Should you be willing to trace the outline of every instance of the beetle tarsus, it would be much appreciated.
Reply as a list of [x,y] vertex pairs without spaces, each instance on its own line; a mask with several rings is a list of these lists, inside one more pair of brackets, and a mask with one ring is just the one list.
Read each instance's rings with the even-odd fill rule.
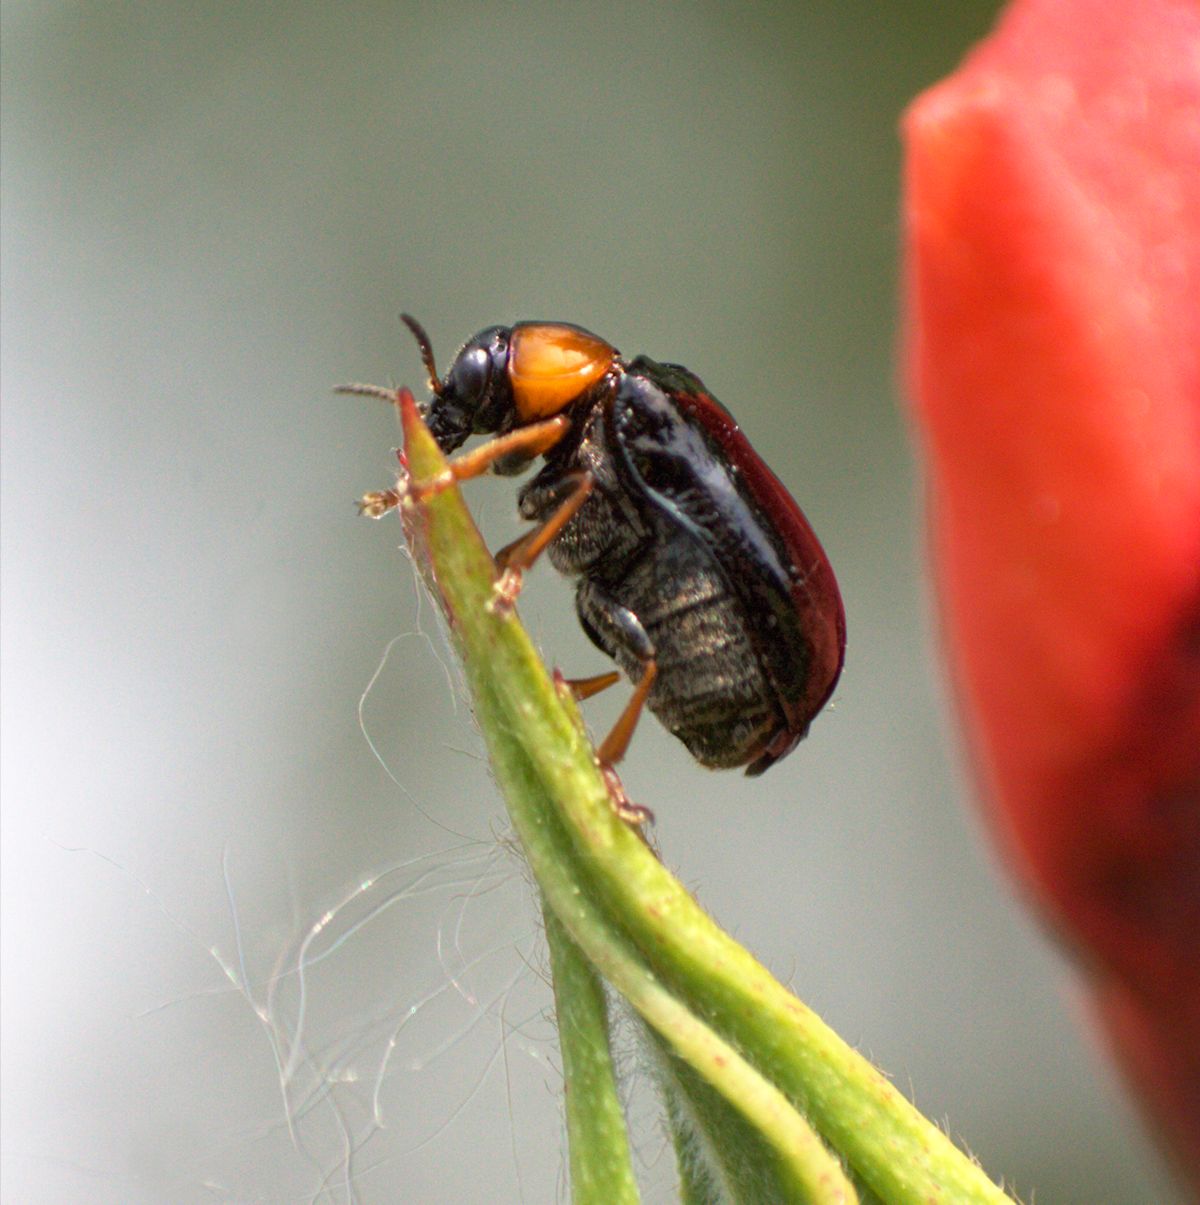
[[364,495],[357,503],[359,514],[374,519],[379,519],[391,511],[399,507],[403,495],[400,489],[388,489],[380,491],[370,492]]
[[655,819],[653,811],[645,806],[634,802],[629,798],[615,769],[610,765],[602,765],[601,770],[614,810],[618,817],[639,831],[644,825],[653,824]]
[[409,490],[415,502],[421,503],[453,487],[458,480],[450,467],[448,467],[436,477],[422,482],[410,484]]
[[491,596],[486,605],[490,613],[503,616],[509,613],[515,605],[523,586],[523,574],[518,570],[505,568],[499,575],[494,582]]

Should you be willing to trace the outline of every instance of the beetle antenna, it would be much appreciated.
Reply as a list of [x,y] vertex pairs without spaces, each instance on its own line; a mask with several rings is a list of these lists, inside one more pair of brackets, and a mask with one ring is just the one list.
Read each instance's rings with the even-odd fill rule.
[[437,374],[431,342],[428,335],[422,325],[412,316],[406,313],[401,313],[401,319],[414,335],[420,350],[423,364],[428,374],[430,389],[436,394],[441,392],[441,384]]
[[363,383],[349,383],[334,387],[334,393],[377,398],[392,404],[397,404],[398,389]]

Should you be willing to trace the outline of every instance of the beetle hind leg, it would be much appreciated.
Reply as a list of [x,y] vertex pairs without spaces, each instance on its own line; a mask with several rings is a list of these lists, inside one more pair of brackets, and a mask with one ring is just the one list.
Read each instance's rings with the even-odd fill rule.
[[616,660],[637,684],[633,694],[610,732],[597,748],[597,761],[618,815],[635,826],[654,819],[650,810],[631,801],[624,790],[615,767],[625,756],[638,722],[649,698],[658,673],[657,655],[654,644],[639,618],[593,579],[586,578],[581,581],[577,594],[577,611],[585,632],[596,646]]
[[644,663],[642,675],[632,696],[608,735],[597,750],[597,758],[602,766],[613,767],[624,758],[651,689],[657,675],[657,663],[651,659]]
[[618,817],[634,828],[640,830],[643,825],[653,824],[655,817],[651,809],[630,799],[614,767],[601,764],[600,769],[614,810]]
[[611,671],[606,673],[580,679],[563,679],[563,684],[577,701],[583,701],[596,695],[616,684],[620,679],[620,673],[616,671]]

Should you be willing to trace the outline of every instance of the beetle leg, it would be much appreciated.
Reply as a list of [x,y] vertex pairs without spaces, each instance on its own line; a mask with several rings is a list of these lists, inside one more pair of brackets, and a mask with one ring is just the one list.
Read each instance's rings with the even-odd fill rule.
[[644,663],[642,676],[634,693],[608,735],[597,750],[597,757],[602,767],[612,767],[623,759],[657,674],[657,663],[651,659]]
[[[417,501],[433,496],[458,482],[483,474],[493,463],[511,454],[532,458],[549,450],[566,432],[570,422],[561,415],[548,420],[531,424],[490,440],[469,452],[449,460],[445,474],[410,491]],[[404,493],[397,488],[366,493],[358,503],[360,514],[377,519],[399,506]],[[340,386],[337,392],[361,394],[395,400],[397,391],[364,385]]]
[[537,528],[498,550],[494,557],[498,566],[507,570],[523,571],[530,568],[547,546],[578,511],[594,487],[595,480],[591,472],[583,472],[577,476],[570,491],[548,518]]
[[640,672],[638,684],[632,697],[611,731],[597,751],[597,762],[608,789],[615,812],[630,825],[639,826],[653,819],[653,813],[629,799],[614,767],[624,756],[642,711],[648,700],[657,672],[657,652],[654,644],[638,617],[595,580],[585,577],[580,581],[576,598],[576,610],[585,633],[596,646],[619,663],[631,677]]
[[620,674],[617,670],[581,679],[564,680],[564,686],[569,689],[574,698],[579,701],[585,700],[609,688],[620,680]]
[[653,823],[655,818],[652,810],[644,805],[633,802],[628,796],[614,766],[601,764],[600,769],[616,814],[628,824],[638,830],[645,840],[645,834],[640,832],[641,826],[648,823]]
[[529,424],[487,441],[476,448],[449,461],[445,473],[413,490],[417,501],[443,491],[458,482],[481,475],[499,459],[515,453],[531,459],[547,451],[559,441],[570,427],[570,420],[562,414],[549,419]]
[[400,505],[402,495],[399,489],[388,489],[365,494],[358,502],[359,513],[370,518],[379,519]]
[[[379,519],[400,505],[402,494],[400,490],[393,488],[364,494],[357,504],[360,515]],[[335,393],[377,398],[395,406],[400,406],[400,389],[361,383],[351,383],[334,388]]]
[[652,658],[644,663],[642,676],[633,695],[608,735],[597,750],[597,761],[617,814],[629,824],[638,827],[654,820],[653,811],[632,801],[627,795],[614,766],[624,757],[657,673],[657,664]]
[[577,478],[573,487],[552,514],[537,528],[501,549],[495,555],[496,563],[502,571],[495,584],[495,596],[492,601],[493,610],[512,606],[520,592],[524,572],[530,568],[545,549],[580,509],[592,491],[595,479],[590,472],[583,472]]

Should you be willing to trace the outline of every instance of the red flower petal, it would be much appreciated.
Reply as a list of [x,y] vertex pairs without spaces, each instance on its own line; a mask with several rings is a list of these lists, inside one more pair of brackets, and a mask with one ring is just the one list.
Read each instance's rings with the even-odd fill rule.
[[982,775],[1009,852],[1038,896],[1089,959],[1104,1013],[1128,1064],[1180,1154],[1200,1180],[1200,5],[1174,0],[1018,0],[995,32],[954,75],[919,98],[907,116],[908,372],[929,466],[932,548],[946,639]]

